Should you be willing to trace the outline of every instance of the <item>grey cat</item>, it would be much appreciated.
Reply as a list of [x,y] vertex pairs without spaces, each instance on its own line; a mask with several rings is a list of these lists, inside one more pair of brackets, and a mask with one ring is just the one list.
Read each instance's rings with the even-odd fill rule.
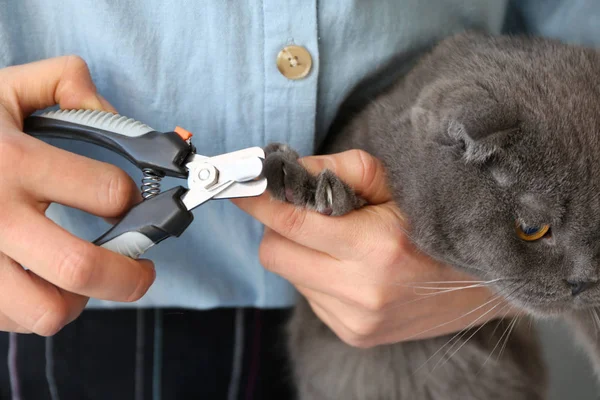
[[[600,304],[600,168],[596,160],[600,152],[600,52],[541,38],[493,36],[469,32],[447,38],[422,57],[412,70],[334,131],[320,153],[333,153],[351,149],[363,149],[383,161],[394,199],[410,223],[409,236],[420,250],[483,281],[496,280],[491,287],[533,317],[567,317],[591,355],[600,373],[600,343],[590,310]],[[491,399],[543,399],[546,394],[546,375],[538,344],[526,321],[500,320],[456,339],[464,346],[440,368],[434,368],[443,352],[438,352],[454,335],[364,349],[354,348],[343,343],[316,317],[304,299],[297,306],[288,326],[289,350],[300,400]],[[273,197],[334,216],[342,215],[366,204],[349,187],[328,170],[314,178],[296,162],[298,155],[285,145],[271,144],[266,149],[265,171]],[[501,358],[489,357],[510,323],[514,328]]]

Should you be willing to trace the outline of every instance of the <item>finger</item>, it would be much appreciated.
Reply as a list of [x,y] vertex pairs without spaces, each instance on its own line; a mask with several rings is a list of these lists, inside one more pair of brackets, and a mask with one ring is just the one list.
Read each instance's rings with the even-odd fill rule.
[[329,327],[338,338],[350,346],[361,348],[367,348],[372,346],[371,341],[357,335],[353,332],[345,325],[344,325],[336,315],[328,310],[316,301],[308,300],[310,306],[313,311],[322,322]]
[[306,286],[318,290],[337,292],[338,282],[340,282],[338,265],[339,261],[326,254],[307,248],[287,239],[270,229],[266,228],[259,249],[259,258],[262,265],[268,270],[281,276],[296,285]]
[[[439,318],[441,313],[451,313],[457,320],[441,326],[429,335],[445,331],[452,331],[471,316],[479,316],[478,312],[469,313],[472,309],[487,301],[490,293],[488,288],[476,285],[469,285],[465,290],[451,289],[453,285],[444,284],[445,280],[453,282],[467,280],[468,276],[451,268],[433,261],[420,253],[388,268],[371,263],[366,266],[359,262],[345,262],[336,260],[326,255],[304,247],[281,236],[267,227],[259,251],[260,260],[263,266],[294,284],[332,297],[354,310],[360,311],[366,315],[379,315],[385,313],[394,317],[389,320],[399,322],[414,321],[412,334],[422,326],[422,321],[430,316]],[[439,286],[441,290],[416,290],[424,286],[434,288]]]
[[[80,314],[87,302],[87,298],[59,290],[55,287],[29,271],[25,270],[5,255],[0,254],[0,291],[0,308],[5,316],[24,329],[43,336],[53,335]],[[5,327],[0,320],[0,327]]]
[[[303,286],[333,296],[357,308],[370,309],[376,309],[380,304],[383,308],[386,303],[407,297],[412,296],[412,289],[403,284],[415,273],[411,269],[427,270],[422,264],[418,264],[407,259],[406,263],[398,264],[392,271],[369,264],[367,269],[362,263],[339,261],[326,254],[302,246],[266,228],[259,250],[259,258],[262,265],[268,270],[281,276],[293,284]],[[426,272],[420,275],[425,276]]]
[[114,217],[122,214],[141,199],[140,191],[130,176],[116,166],[90,159],[52,146],[34,138],[22,134],[18,136],[6,135],[1,140],[5,145],[0,144],[1,165],[7,165],[14,171],[20,172],[5,176],[5,180],[13,180],[16,186],[24,188],[29,197],[39,202],[46,203],[55,202],[82,210],[103,217]]
[[151,262],[146,260],[134,260],[103,248],[69,234],[44,216],[28,208],[24,208],[21,212],[5,216],[3,230],[9,235],[0,235],[0,248],[12,259],[30,269],[42,278],[67,291],[94,298],[125,302],[138,300],[147,290],[155,279],[155,272]]
[[[307,157],[300,160],[308,170],[315,172],[328,167],[372,204],[380,204],[385,207],[367,207],[339,218],[332,218],[285,203],[273,201],[268,193],[258,197],[231,200],[239,207],[267,226],[273,229],[282,235],[307,247],[330,254],[337,258],[343,258],[349,255],[356,255],[356,249],[361,247],[366,233],[375,233],[374,230],[394,231],[405,228],[397,222],[405,222],[398,208],[391,203],[383,166],[381,162],[367,153],[359,150],[352,150],[345,152],[327,156]],[[385,224],[381,225],[382,215],[384,220]],[[371,230],[365,231],[365,226]]]
[[[330,255],[339,259],[355,259],[372,252],[371,245],[379,244],[391,247],[401,244],[404,228],[397,209],[393,204],[389,203],[376,206],[369,206],[343,216],[333,218],[322,214],[297,207],[291,204],[272,200],[269,193],[257,197],[241,199],[231,199],[236,205],[266,226],[272,229],[281,235],[304,246]],[[380,242],[385,239],[385,243]]]
[[26,270],[29,278],[39,286],[47,288],[50,291],[57,291],[67,306],[65,317],[65,322],[67,324],[75,320],[81,313],[89,301],[89,297],[70,292],[57,287],[34,273],[32,270]]
[[306,288],[296,288],[306,297],[316,315],[344,342],[354,347],[367,348],[375,346],[384,343],[381,338],[388,332],[384,330],[379,331],[382,321],[381,317],[360,312],[335,298],[329,296]]
[[11,332],[23,334],[28,334],[32,333],[30,330],[26,329],[19,325],[11,319],[9,318],[0,311],[0,331],[5,332]]
[[411,340],[421,340],[455,333],[468,328],[478,327],[494,319],[514,315],[515,311],[511,306],[500,298],[493,296],[482,297],[480,293],[474,293],[471,299],[465,304],[460,298],[465,296],[458,294],[443,296],[453,304],[444,304],[435,306],[431,304],[420,304],[417,311],[405,308],[390,309],[380,313],[370,313],[346,303],[339,299],[308,288],[296,287],[315,307],[331,328],[347,342],[359,347],[368,347]]
[[22,127],[22,122],[25,116],[35,111],[59,104],[61,108],[80,108],[100,110],[105,109],[106,105],[97,95],[96,88],[92,80],[86,63],[82,58],[75,56],[62,56],[6,68],[0,71],[0,83],[6,86],[0,93],[4,93],[4,104],[10,111],[18,127]]
[[360,150],[351,150],[331,155],[302,157],[299,161],[306,169],[313,173],[318,173],[324,169],[328,169],[335,173],[342,181],[346,183],[354,189],[356,193],[373,205],[384,203],[390,201],[392,197],[389,190],[384,167],[381,161],[364,151]]

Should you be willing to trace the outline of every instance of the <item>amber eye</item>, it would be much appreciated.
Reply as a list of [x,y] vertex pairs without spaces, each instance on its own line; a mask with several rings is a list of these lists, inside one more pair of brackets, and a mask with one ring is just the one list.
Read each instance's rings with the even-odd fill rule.
[[529,241],[535,241],[542,238],[548,234],[550,229],[550,225],[546,225],[546,224],[538,226],[527,226],[517,221],[516,226],[516,230],[517,234],[522,240]]

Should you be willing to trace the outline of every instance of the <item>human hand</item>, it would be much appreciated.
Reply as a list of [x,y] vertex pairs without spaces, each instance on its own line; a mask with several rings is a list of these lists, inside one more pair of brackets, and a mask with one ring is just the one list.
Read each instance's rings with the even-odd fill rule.
[[437,336],[461,330],[514,312],[502,298],[494,294],[482,283],[453,268],[435,261],[416,249],[407,236],[405,218],[393,201],[387,188],[384,168],[377,159],[362,151],[353,150],[333,155],[302,158],[300,162],[306,169],[315,174],[327,168],[353,188],[369,205],[339,217],[330,217],[287,203],[272,200],[269,192],[259,197],[232,200],[235,204],[265,225],[265,232],[259,251],[260,261],[267,269],[289,280],[307,299],[314,312],[345,342],[355,347],[370,347],[383,344]]
[[82,108],[115,111],[97,92],[86,64],[82,59],[74,56],[66,56],[0,69],[0,203],[0,331],[31,332],[45,336],[54,334],[80,314],[90,297],[118,301],[133,301],[139,299],[153,282],[155,275],[153,266],[148,260],[136,261],[73,236],[46,218],[44,214],[50,203],[55,202],[107,218],[119,216],[141,198],[135,184],[126,173],[114,166],[76,155],[49,145],[22,132],[23,119],[32,112],[58,104],[63,108]]

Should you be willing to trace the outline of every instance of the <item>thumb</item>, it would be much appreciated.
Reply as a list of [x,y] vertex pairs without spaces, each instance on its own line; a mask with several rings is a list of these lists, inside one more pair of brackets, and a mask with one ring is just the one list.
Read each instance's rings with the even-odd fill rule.
[[24,118],[33,112],[58,104],[63,108],[80,108],[115,112],[114,108],[104,99],[97,92],[86,63],[83,59],[77,56],[62,56],[21,65],[13,66],[0,70],[0,82],[9,87],[4,92],[9,94],[2,105],[7,109],[20,127]]
[[302,158],[298,161],[311,173],[318,173],[324,169],[328,169],[335,173],[340,179],[351,187],[361,197],[373,205],[384,203],[391,200],[391,195],[389,190],[384,167],[381,161],[364,151],[360,150],[351,150],[331,155],[317,156],[311,156]]

